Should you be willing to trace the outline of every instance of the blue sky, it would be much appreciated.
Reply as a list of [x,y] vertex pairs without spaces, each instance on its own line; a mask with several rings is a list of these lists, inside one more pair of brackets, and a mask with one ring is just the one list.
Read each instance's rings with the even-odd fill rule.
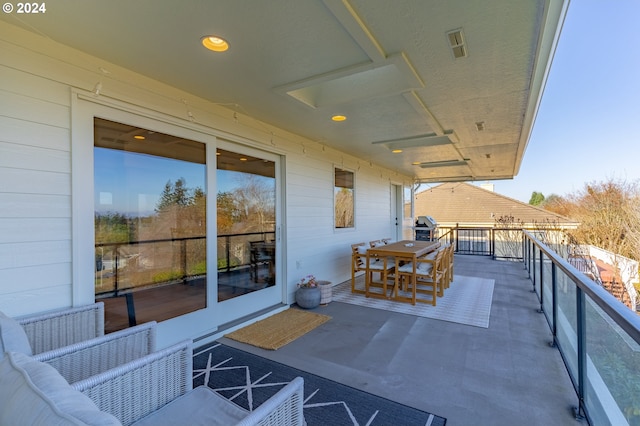
[[541,192],[546,196],[551,194],[566,195],[583,189],[585,183],[612,180],[634,182],[640,179],[640,139],[636,133],[640,118],[640,32],[637,28],[640,17],[640,0],[572,0],[568,11],[532,134],[519,173],[513,180],[493,181],[496,192],[528,203],[533,191]]
[[95,172],[95,210],[102,213],[109,212],[118,212],[131,215],[141,214],[152,214],[168,180],[173,183],[181,178],[185,179],[187,187],[191,189],[198,187],[205,190],[205,166],[200,164],[149,155],[110,149],[96,148],[94,152]]

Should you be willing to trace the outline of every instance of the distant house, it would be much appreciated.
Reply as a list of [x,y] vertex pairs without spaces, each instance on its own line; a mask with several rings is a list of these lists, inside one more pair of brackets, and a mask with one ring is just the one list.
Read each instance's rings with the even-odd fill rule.
[[578,222],[560,215],[535,206],[530,205],[494,192],[489,186],[481,187],[466,183],[444,183],[415,194],[415,216],[430,216],[434,218],[440,228],[465,227],[494,227],[499,219],[512,217],[515,223],[534,228],[541,225],[551,223],[561,229],[573,229],[578,226]]
[[[415,194],[415,216],[431,216],[437,222],[440,236],[452,228],[501,228],[500,218],[513,218],[513,225],[533,229],[552,227],[559,230],[574,229],[578,226],[579,222],[535,206],[530,205],[494,192],[491,186],[478,186],[466,183],[444,183]],[[638,263],[592,246],[581,246],[579,250],[567,251],[565,255],[570,263],[596,281],[627,306],[635,311],[637,294],[633,284],[638,281]],[[489,254],[489,245],[485,236],[477,233],[469,233],[465,235],[458,233],[458,253]],[[494,251],[499,257],[501,249],[503,255],[515,247],[505,244],[500,245],[499,239],[505,240],[505,233],[496,236]],[[564,250],[560,247],[554,247],[561,255]],[[576,251],[585,252],[577,257]],[[562,233],[558,233],[562,239]]]

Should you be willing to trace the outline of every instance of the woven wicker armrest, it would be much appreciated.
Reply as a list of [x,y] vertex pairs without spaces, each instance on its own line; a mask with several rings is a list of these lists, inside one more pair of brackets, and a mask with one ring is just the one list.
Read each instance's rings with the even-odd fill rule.
[[50,364],[70,383],[74,383],[152,353],[156,346],[156,322],[152,321],[144,324],[119,331],[33,356],[36,360]]
[[72,386],[86,395],[94,401],[100,410],[112,414],[127,426],[163,406],[174,399],[192,389],[192,348],[191,341],[185,341],[138,359],[105,372],[73,384]]
[[15,319],[24,329],[34,354],[48,351],[104,335],[104,305],[101,301],[94,304],[78,307],[42,314],[21,317]]
[[276,394],[253,411],[238,424],[242,426],[259,425],[287,426],[292,425],[301,426],[305,424],[303,413],[304,391],[304,382],[301,377],[297,377]]

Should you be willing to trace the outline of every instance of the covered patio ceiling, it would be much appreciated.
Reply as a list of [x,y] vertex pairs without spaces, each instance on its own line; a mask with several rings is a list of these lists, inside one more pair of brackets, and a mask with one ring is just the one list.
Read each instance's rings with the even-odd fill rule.
[[[518,172],[528,141],[569,0],[494,0],[480,1],[458,0],[296,0],[244,1],[233,0],[195,1],[111,0],[107,1],[59,0],[46,4],[46,14],[1,14],[1,19],[113,63],[148,76],[229,109],[239,116],[248,116],[414,178],[422,182],[488,180],[513,178]],[[224,53],[209,52],[201,45],[202,36],[215,35],[226,39],[231,47]],[[108,92],[109,79],[119,77],[107,64],[95,73],[104,75],[104,93]],[[347,119],[338,123],[330,117],[341,114]]]

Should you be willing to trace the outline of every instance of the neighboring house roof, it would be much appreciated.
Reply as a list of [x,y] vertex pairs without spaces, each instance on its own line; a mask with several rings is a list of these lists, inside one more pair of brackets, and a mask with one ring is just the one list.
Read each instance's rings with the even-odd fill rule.
[[578,225],[576,221],[538,207],[530,205],[469,183],[444,183],[416,194],[415,203],[415,216],[431,216],[440,224],[473,224],[492,225],[502,216],[512,216],[516,222],[523,222],[527,224],[551,222],[563,226],[574,227]]

